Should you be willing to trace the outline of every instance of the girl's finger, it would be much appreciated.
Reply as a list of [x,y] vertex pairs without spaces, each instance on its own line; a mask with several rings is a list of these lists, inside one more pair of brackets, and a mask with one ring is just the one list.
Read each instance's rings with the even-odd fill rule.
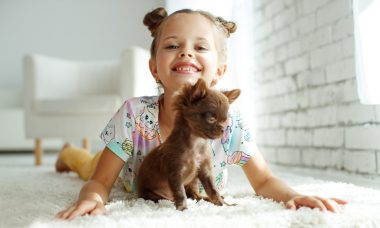
[[102,214],[105,212],[105,206],[103,204],[99,203],[98,202],[95,208],[95,209],[89,214],[93,216],[97,215]]
[[60,215],[59,219],[67,219],[67,217],[74,209],[75,211],[76,206],[71,206],[71,207],[61,212],[60,211]]
[[94,216],[98,215],[103,214],[105,210],[102,208],[97,208],[93,210],[90,214],[90,215]]
[[315,197],[323,203],[327,210],[332,212],[336,212],[336,205],[335,201],[328,199],[327,199],[320,197]]
[[76,210],[72,211],[72,213],[66,218],[69,220],[71,220],[80,215],[81,216],[85,215],[86,214],[91,212],[94,208],[87,205],[86,205],[81,204],[76,207]]
[[306,196],[308,197],[304,197],[296,199],[295,200],[296,206],[308,206],[312,208],[318,208],[322,211],[326,211],[327,210],[324,204],[320,201],[314,197]]
[[61,219],[61,217],[65,210],[59,212],[53,217],[56,219]]
[[339,204],[344,205],[348,203],[349,202],[341,199],[335,198],[329,198]]
[[285,205],[285,206],[287,209],[296,210],[296,206],[294,200],[292,200],[288,201]]

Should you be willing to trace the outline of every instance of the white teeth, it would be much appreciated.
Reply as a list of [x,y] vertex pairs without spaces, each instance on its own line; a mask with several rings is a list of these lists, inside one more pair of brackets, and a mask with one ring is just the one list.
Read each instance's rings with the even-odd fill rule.
[[184,71],[195,72],[199,71],[197,69],[191,66],[179,66],[181,67],[177,67],[176,70],[177,71]]

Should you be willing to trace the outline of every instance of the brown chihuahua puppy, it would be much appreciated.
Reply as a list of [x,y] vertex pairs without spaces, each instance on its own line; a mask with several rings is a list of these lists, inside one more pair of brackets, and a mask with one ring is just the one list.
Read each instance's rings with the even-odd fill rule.
[[[174,201],[177,209],[182,211],[187,208],[186,201],[187,197],[197,200],[203,199],[220,206],[224,204],[228,205],[219,194],[215,187],[214,180],[212,173],[212,161],[210,147],[207,140],[220,138],[223,136],[228,114],[229,105],[241,94],[239,89],[223,92],[209,89],[203,79],[199,79],[197,83],[193,86],[189,84],[185,85],[180,92],[175,98],[173,107],[176,112],[174,127],[166,141],[151,151],[144,159],[139,169],[137,178],[138,196],[147,200],[152,200],[156,202],[161,199],[168,199]],[[202,197],[199,193],[199,181],[203,186],[208,197]]]

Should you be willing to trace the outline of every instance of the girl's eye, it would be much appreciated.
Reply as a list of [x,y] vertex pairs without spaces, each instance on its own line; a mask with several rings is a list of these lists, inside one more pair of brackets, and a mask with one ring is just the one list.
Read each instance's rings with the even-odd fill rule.
[[204,51],[208,50],[206,47],[202,46],[198,46],[196,49],[200,51]]
[[176,49],[180,46],[176,45],[170,45],[166,46],[166,49]]

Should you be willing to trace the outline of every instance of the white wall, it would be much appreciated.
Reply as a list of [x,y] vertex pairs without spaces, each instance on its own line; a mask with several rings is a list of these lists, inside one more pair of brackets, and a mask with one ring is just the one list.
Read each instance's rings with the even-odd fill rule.
[[379,106],[367,106],[359,103],[357,92],[355,75],[353,25],[353,17],[351,0],[255,0],[255,6],[253,12],[255,16],[254,28],[255,32],[254,51],[255,68],[254,73],[256,100],[254,104],[256,114],[257,142],[268,160],[272,162],[290,165],[341,169],[354,172],[376,174],[380,174],[380,111]]
[[142,1],[124,0],[63,0],[35,0],[31,1],[19,0],[0,0],[0,87],[19,88],[22,84],[22,75],[21,58],[27,53],[33,52],[76,60],[96,60],[117,58],[125,46],[137,45],[148,49],[151,39],[147,29],[142,23],[143,16],[150,10],[164,3],[163,1],[146,0]]

